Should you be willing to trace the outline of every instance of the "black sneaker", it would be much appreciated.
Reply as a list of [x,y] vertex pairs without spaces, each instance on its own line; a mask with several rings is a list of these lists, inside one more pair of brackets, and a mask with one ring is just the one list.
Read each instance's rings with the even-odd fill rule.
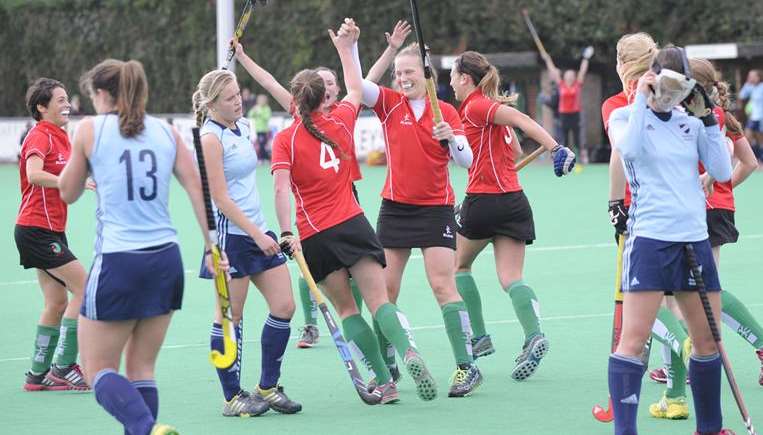
[[76,363],[67,367],[59,367],[54,364],[51,367],[50,371],[47,373],[46,378],[51,384],[56,384],[57,386],[48,388],[52,390],[64,390],[85,391],[90,390],[90,386],[86,382],[80,366]]
[[451,385],[448,396],[451,397],[465,397],[471,394],[475,389],[481,385],[483,378],[477,366],[473,364],[466,366],[459,366],[454,373],[452,377]]
[[261,389],[258,384],[256,388],[256,395],[268,403],[272,409],[280,413],[289,414],[293,414],[299,412],[302,408],[301,404],[291,400],[286,395],[282,386],[278,386],[265,390]]
[[25,382],[23,388],[26,391],[42,391],[55,390],[55,387],[60,387],[57,389],[63,390],[67,389],[64,384],[59,385],[53,382],[47,378],[48,371],[41,374],[35,374],[30,371],[25,374]]

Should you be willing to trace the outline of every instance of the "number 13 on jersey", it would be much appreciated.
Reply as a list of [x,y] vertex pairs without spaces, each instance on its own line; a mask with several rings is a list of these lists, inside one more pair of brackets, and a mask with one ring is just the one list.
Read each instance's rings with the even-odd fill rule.
[[320,164],[321,168],[326,169],[333,168],[336,174],[339,170],[340,160],[337,158],[333,149],[331,146],[321,141],[321,145]]

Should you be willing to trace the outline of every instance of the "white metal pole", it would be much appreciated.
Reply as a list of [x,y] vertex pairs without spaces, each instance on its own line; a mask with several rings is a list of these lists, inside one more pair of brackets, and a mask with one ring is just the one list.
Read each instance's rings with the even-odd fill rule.
[[[217,64],[219,68],[225,67],[227,53],[229,48],[229,41],[232,37],[234,32],[234,0],[217,0],[216,5],[217,40]],[[230,69],[236,64],[234,59],[233,65],[229,65]]]

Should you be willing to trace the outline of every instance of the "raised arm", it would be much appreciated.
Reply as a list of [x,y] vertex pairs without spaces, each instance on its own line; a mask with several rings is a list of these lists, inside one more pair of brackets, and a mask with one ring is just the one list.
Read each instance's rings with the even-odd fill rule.
[[556,67],[550,55],[545,53],[541,55],[544,60],[550,76],[551,80],[558,84],[562,81],[560,70]]
[[577,81],[582,84],[584,82],[589,66],[589,62],[594,53],[594,48],[591,46],[584,48],[582,55],[582,59],[580,67],[578,71],[577,77]]
[[330,37],[336,49],[341,61],[345,86],[347,94],[342,100],[349,102],[355,106],[360,106],[363,90],[363,86],[362,75],[359,66],[354,59],[353,48],[356,43],[354,37],[355,32],[360,32],[350,19],[350,23],[345,22],[337,33],[330,29],[328,31]]
[[292,102],[292,97],[289,91],[285,88],[274,78],[272,74],[260,66],[250,57],[245,53],[241,44],[237,42],[236,49],[236,59],[246,70],[254,80],[263,87],[286,111],[290,110]]
[[398,21],[395,26],[391,35],[385,32],[385,35],[388,45],[381,55],[368,72],[365,79],[374,83],[378,83],[389,69],[397,52],[400,48],[411,31],[411,28],[407,21]]

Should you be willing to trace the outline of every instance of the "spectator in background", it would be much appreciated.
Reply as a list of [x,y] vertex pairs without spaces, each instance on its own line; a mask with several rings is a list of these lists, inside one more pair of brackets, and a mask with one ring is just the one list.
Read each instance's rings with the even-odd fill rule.
[[748,100],[750,109],[745,130],[745,134],[753,148],[758,159],[763,161],[763,82],[761,82],[761,70],[750,70],[747,77],[747,81],[740,91],[739,99]]
[[589,46],[583,52],[583,58],[577,74],[574,70],[565,70],[563,77],[548,53],[543,56],[552,80],[559,87],[559,115],[561,126],[562,139],[561,144],[570,148],[580,157],[583,163],[588,163],[588,154],[582,141],[580,132],[581,92],[585,77],[588,69],[590,57],[594,54],[594,48]]
[[257,142],[257,155],[262,160],[270,160],[270,156],[267,150],[267,146],[270,139],[270,133],[269,122],[273,113],[268,103],[268,96],[264,94],[259,94],[256,98],[256,104],[247,112],[247,116],[253,125],[256,132]]
[[255,98],[250,89],[248,88],[243,88],[241,92],[242,101],[243,113],[247,114],[251,110],[255,104]]
[[552,111],[554,130],[553,128],[553,137],[558,142],[562,142],[562,134],[561,123],[559,115],[559,88],[556,83],[552,81],[551,85],[551,89],[549,93],[542,91],[539,95],[540,102]]

